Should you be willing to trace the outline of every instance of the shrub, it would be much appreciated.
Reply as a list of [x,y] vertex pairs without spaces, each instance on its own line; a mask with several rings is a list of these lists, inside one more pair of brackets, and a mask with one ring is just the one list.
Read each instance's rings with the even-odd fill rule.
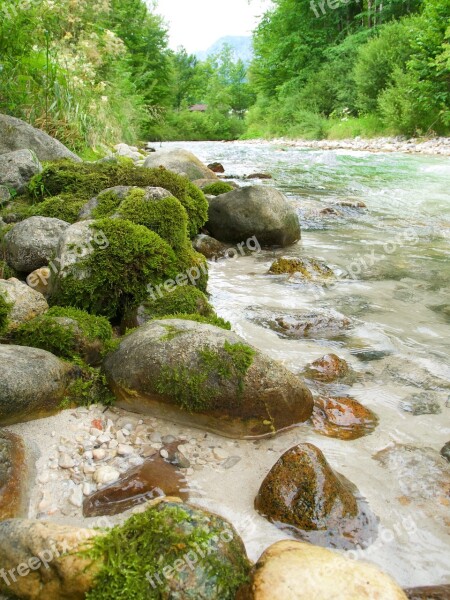
[[234,189],[231,185],[225,182],[215,182],[204,187],[202,190],[204,194],[212,195],[216,196],[230,192]]
[[52,298],[54,304],[77,307],[93,314],[103,315],[111,319],[122,317],[126,312],[144,301],[148,295],[147,285],[156,285],[177,275],[177,262],[175,254],[168,244],[155,233],[140,225],[136,225],[127,220],[106,218],[94,222],[90,227],[105,236],[109,243],[106,248],[95,247],[91,254],[81,259],[66,272],[59,272],[55,284],[55,292]]
[[103,317],[90,315],[84,311],[69,307],[61,307],[55,306],[44,314],[35,318],[30,321],[19,326],[13,333],[13,341],[19,345],[44,349],[62,358],[72,360],[77,357],[82,359],[88,363],[97,362],[107,343],[112,337],[113,332],[109,321]]
[[155,187],[161,187],[169,191],[179,200],[186,210],[189,219],[188,226],[189,236],[194,237],[207,220],[208,214],[208,204],[202,191],[193,184],[186,178],[162,168],[149,169],[144,167],[137,167],[130,160],[121,159],[117,161],[107,161],[92,163],[77,163],[67,160],[56,161],[47,165],[42,172],[32,179],[29,186],[29,192],[38,202],[49,196],[64,194],[76,195],[80,199],[89,200],[103,190],[118,186]]

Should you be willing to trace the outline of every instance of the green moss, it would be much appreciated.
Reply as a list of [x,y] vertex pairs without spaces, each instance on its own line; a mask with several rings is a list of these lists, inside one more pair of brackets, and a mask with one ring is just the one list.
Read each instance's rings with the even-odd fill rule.
[[162,168],[152,169],[135,166],[130,160],[124,160],[92,163],[77,163],[67,160],[58,161],[47,164],[43,171],[32,179],[29,186],[29,192],[30,200],[41,201],[46,197],[67,194],[75,195],[80,199],[88,200],[97,195],[103,190],[117,186],[162,187],[170,192],[179,200],[186,210],[188,217],[188,233],[193,238],[208,219],[208,204],[203,193],[186,178]]
[[[241,343],[231,344],[226,340],[223,347],[220,351],[206,346],[197,352],[197,365],[191,369],[185,366],[164,366],[156,383],[156,389],[158,393],[171,397],[183,408],[191,412],[199,412],[215,408],[217,399],[223,392],[223,387],[227,382],[234,386],[238,400],[244,391],[244,382],[246,374],[252,363],[255,352],[251,347]],[[231,399],[227,402],[231,404]]]
[[97,195],[97,205],[92,211],[92,218],[98,219],[111,216],[116,212],[120,205],[122,201],[122,199],[119,194],[111,190],[106,190]]
[[85,200],[69,194],[61,194],[61,195],[48,198],[45,200],[31,207],[30,208],[30,216],[40,216],[60,219],[69,223],[74,223],[78,221],[78,216],[85,203]]
[[202,188],[204,194],[217,196],[223,194],[233,191],[234,187],[225,182],[216,182],[208,185]]
[[[86,596],[86,600],[159,600],[178,597],[209,600],[233,600],[239,587],[247,581],[250,566],[242,543],[235,531],[219,517],[205,513],[192,507],[176,503],[163,502],[129,518],[123,525],[117,526],[94,539],[92,547],[81,554],[101,563],[102,567],[94,583],[94,587]],[[186,563],[189,556],[196,563],[190,569]],[[180,571],[175,567],[180,564]]]
[[17,277],[17,272],[9,266],[7,262],[4,260],[0,260],[0,279],[8,279],[13,277]]
[[186,285],[182,286],[178,286],[171,292],[165,292],[162,296],[155,299],[148,299],[144,304],[146,314],[151,317],[155,318],[163,315],[180,314],[192,314],[197,313],[204,316],[210,316],[214,315],[214,311],[212,307],[209,303],[205,294],[200,290],[193,286]]
[[46,350],[62,358],[72,360],[78,357],[88,362],[98,362],[100,356],[104,351],[104,345],[112,338],[113,332],[110,324],[107,318],[90,315],[84,311],[69,307],[63,307],[55,306],[45,313],[18,327],[13,334],[13,341],[17,344]]
[[11,304],[7,302],[4,296],[0,292],[0,336],[7,332],[8,326],[8,319],[11,308]]
[[89,366],[80,358],[74,357],[71,362],[73,366],[73,378],[66,391],[66,394],[61,403],[61,408],[68,408],[72,406],[89,406],[93,404],[102,404],[106,406],[113,405],[115,398],[107,383],[106,377],[101,368]]
[[160,320],[172,319],[191,320],[199,323],[212,325],[226,330],[231,330],[231,324],[215,314],[208,316],[204,316],[197,314],[191,314],[176,313],[176,314],[163,315],[154,318]]
[[299,273],[306,279],[310,280],[317,276],[326,278],[333,277],[334,273],[327,265],[315,259],[307,258],[299,258],[279,257],[271,266],[269,272],[271,274],[290,274]]
[[91,228],[108,240],[108,247],[94,247],[93,252],[75,264],[67,274],[59,274],[55,283],[55,292],[52,298],[52,303],[64,306],[73,306],[94,314],[103,315],[111,319],[119,318],[144,301],[148,294],[147,285],[155,286],[175,276],[177,261],[174,253],[170,246],[155,233],[142,226],[120,219],[103,219],[93,222]]

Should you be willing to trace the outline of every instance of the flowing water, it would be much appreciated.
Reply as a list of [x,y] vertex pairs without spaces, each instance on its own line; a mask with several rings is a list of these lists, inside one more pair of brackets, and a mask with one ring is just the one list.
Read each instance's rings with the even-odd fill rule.
[[[406,586],[445,583],[450,581],[449,536],[450,515],[449,466],[439,455],[440,448],[450,439],[450,160],[440,157],[341,151],[314,151],[267,143],[200,143],[165,144],[189,149],[205,162],[220,161],[228,174],[239,176],[262,171],[271,173],[274,179],[261,184],[273,185],[286,194],[300,214],[303,238],[297,245],[281,250],[267,250],[244,257],[211,263],[209,292],[218,314],[231,322],[236,333],[298,374],[308,362],[332,351],[347,360],[360,376],[348,393],[377,414],[381,422],[373,434],[351,442],[321,437],[306,424],[269,441],[250,443],[247,457],[255,465],[236,482],[230,474],[205,483],[208,499],[203,503],[219,509],[237,525],[254,557],[272,542],[287,536],[252,513],[252,500],[264,475],[282,452],[299,442],[309,441],[321,448],[331,465],[356,484],[380,520],[379,536],[367,550],[358,550],[355,556],[376,562]],[[261,323],[260,314],[286,314],[319,308],[335,310],[353,319],[353,328],[331,338],[285,339]],[[313,257],[325,261],[337,274],[336,284],[315,288],[266,274],[276,256]],[[422,391],[430,396],[440,413],[415,415],[402,409],[402,401]],[[324,214],[320,211],[342,201],[365,202],[367,210],[337,206],[338,214]]]

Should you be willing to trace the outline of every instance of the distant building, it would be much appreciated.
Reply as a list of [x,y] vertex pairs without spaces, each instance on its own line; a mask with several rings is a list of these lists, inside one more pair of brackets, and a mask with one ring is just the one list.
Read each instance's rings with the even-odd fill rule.
[[190,107],[189,106],[189,111],[194,112],[206,112],[208,108],[208,105],[204,104],[196,104]]

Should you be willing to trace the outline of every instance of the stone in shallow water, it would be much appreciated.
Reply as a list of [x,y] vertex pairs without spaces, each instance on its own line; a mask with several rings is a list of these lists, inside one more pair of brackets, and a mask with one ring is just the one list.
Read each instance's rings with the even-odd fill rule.
[[371,512],[366,502],[362,499],[354,485],[341,475],[333,471],[320,450],[311,444],[306,443],[291,448],[277,461],[263,481],[255,501],[256,510],[278,526],[303,540],[323,546],[346,549],[351,549],[357,546],[364,548],[375,540],[377,528],[377,519]]
[[351,353],[353,355],[359,360],[363,362],[369,362],[381,360],[385,358],[391,354],[391,352],[386,350],[376,350],[368,348],[369,349],[360,349],[352,350]]
[[280,257],[273,262],[269,270],[269,274],[287,274],[296,278],[316,283],[331,279],[334,277],[334,272],[323,262],[313,258]]
[[406,600],[406,596],[394,580],[373,565],[360,561],[352,560],[329,550],[309,544],[290,540],[284,540],[271,545],[260,558],[251,573],[249,583],[242,586],[236,596],[236,600]]
[[24,445],[21,438],[18,436],[6,431],[0,431],[0,521],[7,519],[21,517],[25,516],[27,512],[27,502],[28,498],[27,489],[27,480],[29,475]]
[[166,462],[161,456],[157,456],[146,460],[143,464],[128,471],[124,476],[114,483],[98,491],[85,499],[83,503],[83,516],[89,517],[118,514],[152,499],[164,496],[173,496],[187,499],[188,495],[187,487],[183,476],[177,471],[176,467]]
[[440,452],[440,453],[446,460],[450,462],[450,441],[443,446]]
[[351,378],[354,379],[352,371],[348,364],[345,360],[340,358],[335,354],[328,354],[308,364],[303,373],[304,377],[327,383],[337,380],[347,379]]
[[253,310],[249,309],[249,318],[258,324],[271,329],[281,336],[291,339],[298,339],[307,337],[328,338],[336,337],[345,334],[347,330],[352,327],[352,321],[344,315],[332,310],[315,309],[310,311],[294,312],[283,314],[255,309]]
[[437,395],[432,392],[420,392],[420,393],[412,395],[400,402],[400,406],[403,411],[412,413],[414,416],[428,414],[438,414],[442,412],[442,409]]
[[311,418],[315,431],[323,435],[339,439],[352,440],[360,438],[373,432],[378,423],[378,417],[369,409],[350,397],[328,397],[320,396],[315,398],[315,403],[312,417]]
[[412,588],[406,589],[405,592],[409,600],[450,600],[450,585],[443,585],[441,586],[431,586]]

